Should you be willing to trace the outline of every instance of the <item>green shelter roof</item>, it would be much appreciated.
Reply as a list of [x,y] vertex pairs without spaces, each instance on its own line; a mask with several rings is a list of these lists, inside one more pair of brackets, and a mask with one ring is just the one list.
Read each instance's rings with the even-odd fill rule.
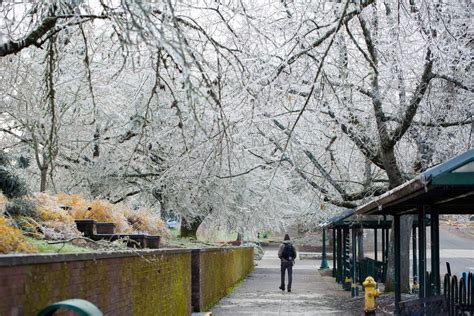
[[429,206],[436,209],[442,214],[474,214],[474,148],[460,155],[427,170],[411,180],[395,188],[359,207],[354,210],[355,214],[364,215],[415,214],[422,206]]

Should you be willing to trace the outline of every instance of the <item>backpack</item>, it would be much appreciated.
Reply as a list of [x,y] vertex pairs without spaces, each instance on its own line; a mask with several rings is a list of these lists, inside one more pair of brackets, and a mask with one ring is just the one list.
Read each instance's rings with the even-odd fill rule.
[[288,243],[287,245],[286,243],[282,252],[282,258],[283,258],[290,261],[295,259],[294,256],[295,256],[295,252],[293,246],[293,245]]

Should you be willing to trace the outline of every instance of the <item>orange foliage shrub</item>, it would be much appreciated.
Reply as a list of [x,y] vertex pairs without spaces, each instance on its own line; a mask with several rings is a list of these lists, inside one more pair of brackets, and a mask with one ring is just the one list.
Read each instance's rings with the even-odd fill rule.
[[158,215],[153,213],[153,211],[147,208],[142,208],[138,210],[133,210],[124,203],[113,204],[105,200],[100,199],[96,199],[92,201],[88,201],[80,195],[68,195],[64,193],[59,193],[56,196],[59,203],[69,207],[69,213],[73,219],[91,219],[99,221],[111,222],[115,224],[115,231],[121,233],[131,233],[138,232],[152,234],[168,235],[168,230],[165,224]]
[[86,218],[93,219],[99,221],[111,222],[115,224],[115,228],[117,232],[129,232],[130,228],[124,215],[124,213],[121,207],[123,205],[114,205],[107,201],[103,200],[96,199],[91,202],[86,213]]
[[61,208],[56,197],[55,196],[51,196],[45,193],[36,193],[33,200],[37,207],[37,211],[41,220],[46,221],[59,221],[67,223],[72,223],[74,220],[72,216],[65,210]]
[[[81,236],[75,225],[74,219],[92,219],[99,221],[111,222],[115,224],[115,231],[119,233],[141,233],[165,236],[169,236],[169,231],[160,217],[149,208],[141,208],[137,210],[133,210],[124,203],[113,204],[105,200],[98,199],[90,201],[85,199],[82,195],[60,193],[54,196],[43,193],[35,193],[28,199],[36,205],[37,216],[33,218],[22,216],[15,219],[20,226],[21,230],[10,226],[5,216],[0,216],[0,252],[30,252],[35,250],[27,244],[22,234],[22,230],[27,233],[42,239],[66,239]],[[0,214],[5,206],[8,200],[4,195],[0,193]]]
[[131,226],[133,231],[137,232],[148,233],[154,235],[167,235],[167,229],[164,222],[157,214],[154,214],[152,210],[148,208],[141,208],[137,210],[128,210],[125,215],[127,218],[128,222]]
[[32,201],[36,204],[37,212],[39,216],[39,225],[37,230],[41,231],[43,236],[42,237],[46,239],[67,239],[80,236],[82,235],[77,229],[73,218],[67,210],[62,209],[60,204],[56,196],[52,196],[45,193],[35,193],[33,196]]
[[89,205],[89,206],[86,212],[86,218],[94,219],[95,220],[100,221],[111,222],[113,221],[113,217],[112,210],[113,208],[111,203],[107,201],[103,200],[93,200]]
[[69,213],[73,219],[92,219],[98,221],[114,222],[116,232],[128,233],[132,231],[128,224],[124,214],[123,208],[127,208],[122,204],[117,204],[115,205],[105,200],[98,199],[91,201],[85,199],[82,195],[74,194],[68,195],[64,193],[58,193],[56,196],[59,203],[70,208]]
[[81,195],[77,194],[73,194],[69,195],[61,192],[56,195],[57,200],[61,205],[66,206],[70,208],[70,213],[74,219],[86,219],[86,213],[88,209],[89,205],[89,201],[88,201]]
[[34,247],[28,244],[25,238],[20,230],[10,225],[7,219],[2,215],[0,215],[0,253],[23,252],[35,252],[36,250]]

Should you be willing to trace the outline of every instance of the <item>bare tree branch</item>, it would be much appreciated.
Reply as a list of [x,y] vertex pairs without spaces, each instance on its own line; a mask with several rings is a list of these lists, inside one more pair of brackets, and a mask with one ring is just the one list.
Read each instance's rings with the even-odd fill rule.
[[393,146],[401,139],[406,132],[410,126],[426,91],[428,87],[430,81],[433,77],[432,70],[433,65],[433,61],[430,57],[431,53],[428,48],[426,55],[426,61],[421,79],[417,86],[405,112],[400,125],[392,132],[391,139],[388,145]]
[[454,84],[457,87],[464,90],[474,93],[474,87],[471,87],[464,84],[460,81],[455,78],[446,75],[435,73],[433,74],[433,78],[436,78],[443,79],[449,82]]
[[338,32],[340,28],[341,23],[346,23],[356,16],[361,13],[364,8],[370,5],[376,1],[374,0],[369,0],[363,2],[360,7],[350,11],[346,13],[347,6],[344,10],[344,13],[339,20],[337,24],[328,30],[321,36],[318,39],[311,43],[309,47],[302,50],[292,56],[284,63],[278,67],[275,75],[272,80],[269,81],[268,84],[274,80],[286,67],[292,64],[297,61],[300,57],[305,55],[310,51],[319,46],[333,34]]
[[[59,19],[71,18],[83,18],[88,19],[81,22],[91,21],[89,19],[107,19],[109,16],[101,15],[61,15],[59,16],[51,16],[45,17],[37,27],[22,39],[18,40],[10,40],[0,45],[0,57],[2,57],[20,52],[22,50],[31,46],[35,46],[39,47],[45,42],[59,31],[55,29],[56,24]],[[66,27],[62,27],[58,30],[62,30]]]

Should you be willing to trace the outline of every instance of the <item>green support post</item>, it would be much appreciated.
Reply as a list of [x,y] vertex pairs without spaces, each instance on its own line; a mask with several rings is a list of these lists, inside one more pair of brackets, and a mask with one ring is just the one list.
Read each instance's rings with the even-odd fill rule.
[[343,232],[343,266],[342,281],[342,285],[345,290],[350,290],[350,285],[346,281],[346,277],[350,277],[351,275],[350,258],[349,256],[350,252],[350,240],[349,229],[344,227]]
[[326,230],[327,229],[323,228],[323,232],[322,251],[322,259],[320,267],[320,269],[328,269],[329,267],[327,259],[326,248]]
[[399,304],[401,300],[401,273],[400,250],[400,215],[394,215],[394,242],[395,272],[395,278],[394,282],[395,288],[395,308],[394,315],[400,315],[400,308]]
[[341,228],[338,228],[337,231],[337,275],[336,273],[337,278],[337,282],[342,283],[343,276],[342,261],[342,232]]
[[431,271],[433,283],[432,286],[432,291],[433,295],[440,295],[440,265],[439,242],[439,212],[435,209],[431,209],[430,227],[431,231]]
[[[382,261],[387,264],[388,264],[388,254],[389,236],[389,228],[385,228],[384,231],[384,235],[385,245],[384,250],[382,256],[383,254],[383,259]],[[386,215],[383,216],[383,221],[386,222]]]
[[336,231],[334,227],[333,229],[333,258],[332,263],[333,261],[333,267],[332,276],[335,277],[336,275]]
[[419,209],[418,214],[418,239],[419,247],[418,245],[419,256],[418,254],[419,260],[418,269],[419,291],[419,298],[421,299],[426,297],[425,293],[426,289],[425,274],[426,276],[426,231],[425,214],[426,210],[424,206]]
[[384,264],[385,262],[385,246],[386,248],[385,243],[386,243],[385,238],[385,230],[383,227],[381,232],[382,238],[382,257],[381,259]]
[[378,259],[378,247],[377,242],[378,244],[377,237],[377,233],[378,231],[376,227],[374,230],[374,258],[376,262]]
[[353,297],[358,296],[357,280],[357,233],[355,227],[351,229],[352,233],[352,255],[353,259],[352,272],[351,295]]
[[417,277],[417,239],[416,235],[417,233],[416,226],[413,226],[412,238],[412,242],[413,268],[413,278]]
[[346,270],[347,263],[346,260],[347,260],[346,251],[347,245],[346,247],[347,239],[347,230],[348,229],[344,228],[342,230],[342,239],[341,258],[341,262],[342,266],[341,273],[341,280],[342,288],[344,288],[345,283],[345,279],[347,275]]
[[358,257],[359,259],[363,259],[365,257],[364,248],[363,227],[359,229],[357,229],[357,245]]

